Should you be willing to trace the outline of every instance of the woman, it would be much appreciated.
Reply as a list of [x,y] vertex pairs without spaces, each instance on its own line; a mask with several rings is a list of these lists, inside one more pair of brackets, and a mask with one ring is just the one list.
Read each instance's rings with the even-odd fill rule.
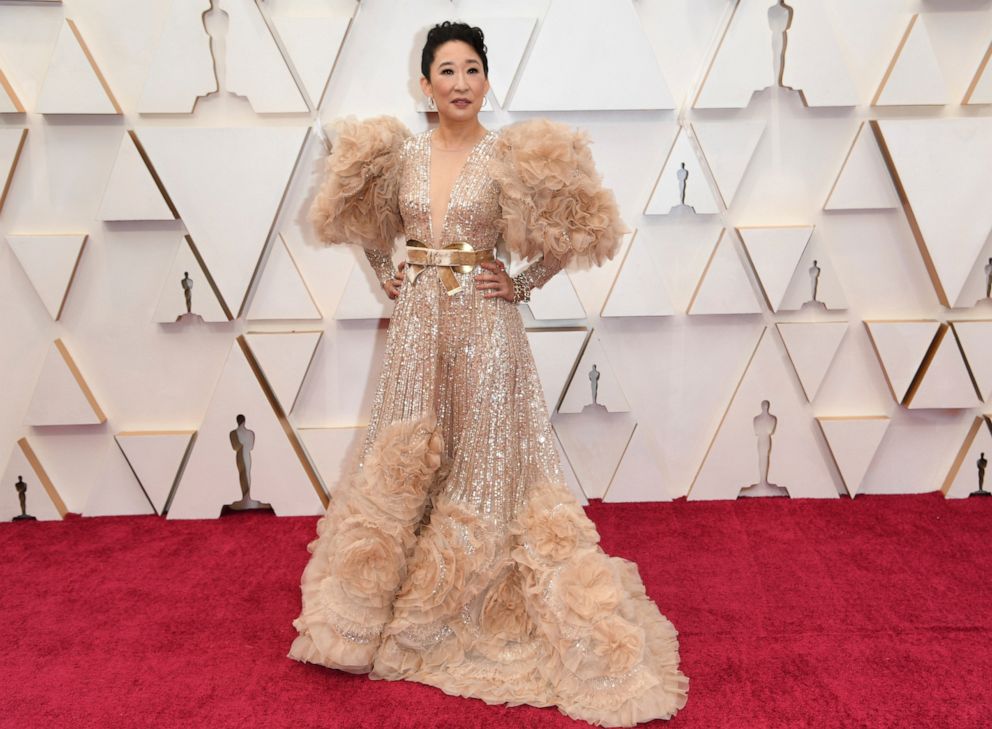
[[[569,716],[606,726],[626,726],[675,713],[685,703],[688,680],[679,672],[677,632],[646,595],[634,563],[607,555],[598,547],[598,532],[564,484],[540,383],[517,306],[574,257],[599,263],[615,254],[623,229],[612,193],[601,187],[584,137],[545,120],[531,120],[492,133],[476,118],[490,85],[482,31],[456,22],[431,28],[423,53],[421,86],[441,122],[434,130],[413,136],[396,120],[387,117],[341,124],[311,216],[322,241],[361,243],[387,294],[396,301],[387,335],[386,352],[360,459],[320,520],[301,582],[303,605],[289,657],[380,678],[413,680],[492,703],[554,705]],[[541,258],[512,279],[492,251],[500,239],[524,259]],[[407,239],[406,260],[394,271],[390,253],[398,234]]]

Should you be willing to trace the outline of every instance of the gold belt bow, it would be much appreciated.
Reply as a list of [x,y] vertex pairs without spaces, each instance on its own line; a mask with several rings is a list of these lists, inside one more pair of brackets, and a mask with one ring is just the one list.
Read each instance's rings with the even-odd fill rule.
[[462,290],[453,272],[466,273],[471,272],[480,262],[494,260],[493,248],[476,250],[467,242],[457,242],[440,249],[429,248],[422,242],[415,240],[408,240],[406,245],[407,265],[411,284],[415,283],[416,279],[427,266],[438,266],[438,275],[449,296],[457,293]]

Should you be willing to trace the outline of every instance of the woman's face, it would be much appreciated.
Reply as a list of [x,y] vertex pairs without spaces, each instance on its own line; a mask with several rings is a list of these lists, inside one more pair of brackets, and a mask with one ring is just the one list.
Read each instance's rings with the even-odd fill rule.
[[477,115],[489,90],[489,83],[485,76],[483,66],[480,58],[470,44],[461,41],[453,40],[443,44],[436,49],[435,56],[430,68],[430,81],[421,77],[421,85],[424,93],[434,97],[438,115],[460,121],[471,119]]

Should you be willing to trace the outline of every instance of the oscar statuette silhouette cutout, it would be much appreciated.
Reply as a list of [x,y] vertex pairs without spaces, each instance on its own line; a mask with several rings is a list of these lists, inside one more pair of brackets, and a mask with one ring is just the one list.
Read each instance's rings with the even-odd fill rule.
[[26,509],[26,497],[27,485],[19,474],[15,486],[20,504],[21,514],[13,518],[12,521],[35,521],[36,517],[27,514]]
[[265,509],[272,510],[271,505],[254,499],[250,496],[251,476],[251,454],[255,441],[255,433],[245,426],[246,418],[242,413],[236,416],[237,428],[229,432],[230,445],[235,452],[235,457],[242,494],[240,499],[224,507],[224,510],[244,511]]
[[773,436],[777,425],[777,417],[770,413],[770,402],[764,399],[761,403],[761,411],[753,420],[754,430],[757,440],[757,448],[759,471],[759,478],[758,482],[742,488],[737,497],[788,496],[788,490],[768,481]]
[[992,492],[984,490],[983,486],[986,468],[987,468],[988,463],[983,451],[976,463],[978,480],[978,489],[969,494],[970,497],[979,497],[992,495]]

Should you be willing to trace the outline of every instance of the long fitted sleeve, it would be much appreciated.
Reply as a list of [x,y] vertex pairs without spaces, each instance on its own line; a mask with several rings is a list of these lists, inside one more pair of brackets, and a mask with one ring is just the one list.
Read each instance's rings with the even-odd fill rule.
[[364,248],[364,252],[381,286],[384,282],[394,277],[395,273],[395,269],[392,258],[390,254],[379,250],[374,249]]
[[544,256],[538,260],[512,278],[514,293],[514,303],[527,303],[530,299],[530,294],[532,289],[541,287],[563,268],[563,264],[555,257]]

